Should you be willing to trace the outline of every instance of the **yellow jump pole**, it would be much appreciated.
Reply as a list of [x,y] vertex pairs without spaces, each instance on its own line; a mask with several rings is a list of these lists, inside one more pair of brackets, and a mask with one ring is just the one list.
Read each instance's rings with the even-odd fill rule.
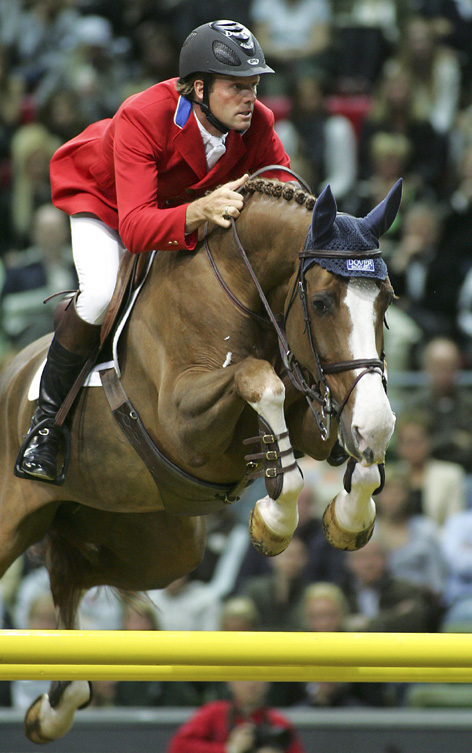
[[472,634],[358,633],[301,633],[206,631],[194,632],[176,631],[37,631],[3,630],[0,634],[0,665],[42,665],[157,666],[212,667],[338,667],[345,671],[347,667],[443,668],[458,669],[472,668]]
[[275,667],[257,666],[219,666],[179,665],[175,666],[147,665],[131,665],[119,664],[115,665],[33,664],[1,664],[0,669],[0,680],[90,680],[143,681],[147,680],[174,681],[212,681],[251,680],[298,682],[415,682],[472,683],[472,668],[403,667],[330,667],[318,666],[304,667],[282,666]]

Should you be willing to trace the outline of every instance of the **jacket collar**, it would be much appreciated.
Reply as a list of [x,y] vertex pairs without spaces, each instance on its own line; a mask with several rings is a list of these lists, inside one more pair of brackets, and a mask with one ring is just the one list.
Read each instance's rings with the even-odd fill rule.
[[174,141],[175,146],[202,183],[209,182],[212,186],[219,175],[226,176],[230,173],[231,169],[247,151],[241,134],[234,131],[229,131],[226,141],[226,152],[207,174],[205,152],[201,135],[192,110],[192,103],[180,95],[174,115],[174,122],[178,129]]

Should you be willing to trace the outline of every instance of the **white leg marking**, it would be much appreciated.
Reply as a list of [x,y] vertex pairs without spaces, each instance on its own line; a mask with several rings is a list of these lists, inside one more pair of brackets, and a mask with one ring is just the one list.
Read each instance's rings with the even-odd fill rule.
[[50,707],[49,697],[46,693],[42,698],[39,716],[41,727],[41,734],[50,739],[53,740],[67,733],[72,725],[74,719],[74,715],[77,709],[89,700],[90,694],[90,690],[88,682],[84,681],[73,681],[65,690],[61,698],[59,705],[55,708]]
[[[297,501],[303,485],[300,469],[296,468],[284,474],[282,491],[277,500],[272,500],[268,495],[257,502],[259,511],[268,527],[277,534],[284,536],[291,535],[298,524],[298,512]],[[283,409],[285,394],[285,390],[282,383],[277,378],[277,390],[267,385],[260,401],[256,403],[249,403],[257,412],[271,427],[274,433],[279,435],[287,431]],[[279,439],[279,447],[280,451],[291,449],[289,453],[281,459],[282,467],[287,467],[295,461],[289,437]]]
[[369,527],[375,518],[376,508],[371,495],[380,484],[380,475],[377,464],[367,467],[356,464],[352,476],[350,494],[343,490],[337,495],[335,502],[335,513],[337,520],[341,527],[348,531],[355,532],[362,531]]

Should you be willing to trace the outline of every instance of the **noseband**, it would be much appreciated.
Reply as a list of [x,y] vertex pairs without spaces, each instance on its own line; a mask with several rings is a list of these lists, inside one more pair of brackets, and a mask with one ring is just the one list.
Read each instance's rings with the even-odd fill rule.
[[[267,314],[268,319],[247,308],[231,291],[221,276],[210,250],[207,231],[208,223],[205,228],[204,242],[209,261],[220,284],[230,299],[241,311],[262,323],[272,325],[276,333],[283,364],[294,387],[305,396],[323,441],[329,438],[331,431],[331,420],[338,421],[353,391],[363,376],[369,373],[378,373],[381,377],[386,390],[385,367],[383,353],[380,359],[356,359],[328,364],[322,364],[316,348],[310,322],[304,269],[307,258],[334,256],[337,252],[317,251],[301,252],[297,277],[282,326],[277,320],[269,304],[238,235],[235,219],[231,217],[232,231],[236,247],[254,283]],[[297,293],[302,305],[305,325],[304,330],[307,334],[311,352],[316,369],[314,384],[309,385],[303,374],[303,370],[290,349],[286,335],[286,323]],[[329,386],[324,375],[344,372],[362,368],[361,373],[357,375],[337,409],[334,407]],[[300,177],[288,168],[272,165],[255,172],[251,178],[261,173],[276,169],[288,172],[311,193],[310,189]],[[380,251],[374,251],[371,255],[380,255]]]

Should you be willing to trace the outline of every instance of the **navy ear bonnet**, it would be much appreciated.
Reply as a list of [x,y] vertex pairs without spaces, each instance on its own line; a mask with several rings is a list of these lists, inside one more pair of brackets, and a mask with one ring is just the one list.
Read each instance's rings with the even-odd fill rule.
[[401,202],[402,180],[400,179],[393,187],[385,199],[379,204],[364,218],[357,218],[344,214],[338,214],[336,202],[329,185],[325,188],[316,201],[307,237],[300,257],[303,261],[302,266],[302,275],[315,262],[330,272],[347,277],[368,277],[385,280],[388,274],[387,266],[381,258],[379,247],[379,239],[391,226],[397,214]]

